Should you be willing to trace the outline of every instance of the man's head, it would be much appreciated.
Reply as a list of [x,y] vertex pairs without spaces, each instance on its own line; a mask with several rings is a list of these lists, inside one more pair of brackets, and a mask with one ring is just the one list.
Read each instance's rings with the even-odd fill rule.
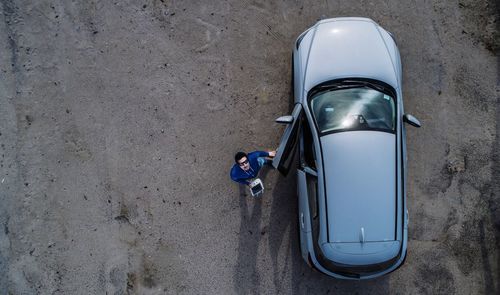
[[238,166],[243,170],[246,171],[250,169],[250,166],[247,154],[243,152],[237,152],[235,156],[235,161]]

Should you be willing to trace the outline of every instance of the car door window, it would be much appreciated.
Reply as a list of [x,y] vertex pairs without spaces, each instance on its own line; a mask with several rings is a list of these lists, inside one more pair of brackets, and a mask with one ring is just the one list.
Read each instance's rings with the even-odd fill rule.
[[316,156],[312,134],[312,131],[310,125],[304,116],[303,120],[301,132],[302,132],[301,150],[302,164],[307,166],[314,170],[318,169],[317,168],[316,161]]
[[318,218],[318,212],[317,191],[317,177],[309,174],[308,173],[306,178],[307,180],[308,193],[309,205],[311,217],[313,220]]
[[302,107],[300,103],[297,103],[294,108],[292,113],[293,121],[286,127],[278,148],[277,153],[274,159],[272,164],[274,168],[278,169],[279,172],[286,176],[290,170],[294,157],[301,124],[302,111]]
[[320,226],[319,210],[318,195],[318,180],[317,176],[314,176],[310,174],[306,174],[307,189],[308,197],[308,202],[309,206],[311,227],[312,237],[315,242],[312,243],[317,244],[319,236]]

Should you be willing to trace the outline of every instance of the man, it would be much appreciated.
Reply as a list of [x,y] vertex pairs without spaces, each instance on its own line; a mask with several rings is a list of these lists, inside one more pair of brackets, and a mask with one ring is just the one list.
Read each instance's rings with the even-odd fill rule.
[[235,163],[232,168],[230,174],[233,181],[247,185],[250,184],[252,179],[257,177],[258,173],[264,164],[270,165],[272,162],[267,158],[272,158],[276,155],[276,151],[263,152],[265,151],[255,151],[248,154],[241,152],[236,153],[235,158]]

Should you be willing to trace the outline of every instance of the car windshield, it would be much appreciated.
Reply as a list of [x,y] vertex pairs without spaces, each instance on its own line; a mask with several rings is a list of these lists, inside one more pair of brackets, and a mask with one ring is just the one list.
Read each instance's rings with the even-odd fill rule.
[[312,97],[310,101],[311,109],[315,120],[321,134],[338,131],[365,130],[374,130],[390,132],[394,132],[395,128],[395,107],[394,98],[387,94],[366,86],[362,86],[343,89],[336,88],[316,93]]

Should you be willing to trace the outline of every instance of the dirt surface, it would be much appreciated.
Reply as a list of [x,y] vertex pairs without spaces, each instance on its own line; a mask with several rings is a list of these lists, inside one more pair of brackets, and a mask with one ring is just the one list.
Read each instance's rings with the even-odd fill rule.
[[[500,132],[498,8],[493,1],[265,1],[125,1],[1,0],[0,43],[0,294],[444,294],[498,294],[500,289]],[[290,57],[294,39],[320,18],[359,15],[372,18],[396,36],[403,60],[405,109],[423,121],[423,128],[408,130],[409,170],[408,178],[410,227],[408,259],[401,269],[383,278],[361,282],[339,281],[312,271],[302,260],[298,249],[296,183],[292,173],[285,179],[272,170],[262,174],[267,190],[262,200],[254,200],[227,177],[236,151],[276,148],[283,129],[272,121],[289,110]]]

